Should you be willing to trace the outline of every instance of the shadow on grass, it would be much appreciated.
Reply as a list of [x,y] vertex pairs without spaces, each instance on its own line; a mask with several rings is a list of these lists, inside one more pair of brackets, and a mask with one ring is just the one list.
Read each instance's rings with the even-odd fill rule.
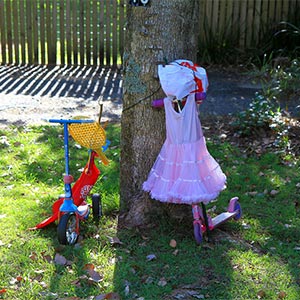
[[[258,292],[262,289],[270,299],[275,299],[275,295],[281,290],[285,291],[291,300],[299,289],[299,260],[298,251],[300,237],[297,229],[300,225],[297,203],[297,184],[300,180],[297,167],[284,167],[274,154],[260,157],[247,157],[226,145],[216,146],[212,152],[214,157],[221,157],[220,164],[228,176],[228,188],[220,196],[216,203],[211,203],[208,208],[213,209],[213,213],[219,214],[226,209],[228,200],[233,196],[239,196],[244,215],[240,222],[229,222],[212,233],[214,243],[204,243],[200,246],[196,245],[193,237],[192,218],[191,214],[179,222],[166,215],[152,215],[152,223],[148,227],[132,229],[122,227],[116,228],[117,224],[108,219],[113,219],[112,212],[117,210],[117,204],[110,206],[106,203],[106,216],[98,228],[88,223],[83,224],[82,231],[84,240],[80,247],[61,247],[58,243],[54,224],[31,235],[32,239],[41,237],[49,240],[48,249],[62,255],[72,262],[71,267],[55,265],[52,271],[47,290],[60,296],[65,292],[65,297],[75,296],[83,299],[104,293],[114,291],[120,294],[121,299],[168,299],[234,299],[246,297],[257,298]],[[40,177],[40,169],[46,170],[40,180],[45,185],[51,188],[58,184],[63,192],[63,185],[60,178],[63,168],[56,174],[51,174],[49,170],[53,168],[53,163],[49,163],[52,152],[63,161],[63,147],[60,127],[50,126],[41,131],[36,141],[45,147],[34,159],[36,163],[32,165],[25,163],[32,158],[29,153],[23,151],[20,159],[25,167],[35,177]],[[108,195],[118,190],[118,148],[119,142],[118,129],[108,127],[107,132],[112,143],[107,156],[112,159],[111,167],[103,169],[102,177],[95,189]],[[100,284],[92,285],[80,277],[86,275],[85,265],[95,261],[103,274],[110,274]],[[72,161],[75,171],[85,154],[79,154],[79,149],[72,149]],[[47,195],[45,202],[41,204],[43,208],[51,210],[51,197]],[[108,240],[107,235],[120,239],[121,243],[115,242],[113,248]],[[40,209],[30,217],[34,220],[39,219]],[[2,157],[9,148],[2,148],[0,152]],[[55,184],[48,180],[53,176],[57,177]],[[22,217],[22,225],[25,221],[27,211]],[[176,241],[176,245],[170,244],[171,240]],[[45,297],[51,298],[51,294],[44,294]],[[272,189],[279,193],[271,193]]]
[[200,247],[196,245],[193,238],[192,218],[191,214],[183,221],[177,222],[165,215],[152,216],[152,223],[150,227],[134,229],[120,228],[117,234],[122,243],[117,249],[118,260],[116,264],[114,279],[115,290],[121,293],[121,299],[194,299],[254,299],[263,295],[270,300],[283,295],[287,299],[296,299],[300,292],[299,247],[300,234],[298,229],[300,224],[298,202],[297,184],[300,180],[298,167],[285,167],[276,154],[269,154],[259,157],[248,157],[228,146],[221,147],[216,146],[213,151],[216,157],[222,157],[220,163],[228,177],[228,189],[220,194],[218,201],[207,205],[213,215],[226,211],[229,199],[234,196],[239,196],[244,215],[240,222],[229,221],[212,232],[213,243],[204,242]]

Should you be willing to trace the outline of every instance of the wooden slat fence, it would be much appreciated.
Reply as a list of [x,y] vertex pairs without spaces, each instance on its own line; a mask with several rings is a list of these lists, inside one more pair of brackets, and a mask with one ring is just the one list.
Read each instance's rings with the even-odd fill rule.
[[[129,0],[0,0],[0,63],[59,64],[114,66],[121,63],[123,48],[123,33],[125,10]],[[281,21],[298,22],[299,27],[300,11],[300,0],[199,0],[200,6],[199,16],[200,24],[199,36],[202,45],[218,42],[225,40],[242,49],[256,46],[269,32],[268,30]]]
[[265,38],[280,22],[285,21],[300,25],[300,0],[200,0],[200,10],[199,14],[200,22],[200,40],[202,44],[214,43],[222,41],[229,41],[237,47],[244,49],[257,46],[258,42]]
[[123,30],[124,22],[125,0],[0,0],[0,63],[15,63],[44,64],[103,65],[114,66],[121,63],[121,55],[123,51]]

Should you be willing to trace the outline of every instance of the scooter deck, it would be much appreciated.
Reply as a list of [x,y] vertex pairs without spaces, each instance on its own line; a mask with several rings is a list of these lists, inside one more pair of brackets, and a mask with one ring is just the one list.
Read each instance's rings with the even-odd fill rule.
[[[97,180],[100,174],[100,171],[94,163],[93,160],[90,166],[89,163],[87,163],[84,170],[79,178],[75,183],[72,188],[72,192],[74,203],[79,208],[85,201],[88,194]],[[30,228],[31,230],[43,228],[54,222],[58,219],[60,206],[63,204],[64,198],[65,197],[61,197],[53,203],[52,208],[52,215],[38,224],[34,227]],[[84,171],[89,169],[89,172]]]
[[213,227],[216,227],[225,222],[231,218],[232,218],[238,214],[238,211],[233,211],[235,212],[224,212],[220,214],[213,218],[212,217],[212,221]]

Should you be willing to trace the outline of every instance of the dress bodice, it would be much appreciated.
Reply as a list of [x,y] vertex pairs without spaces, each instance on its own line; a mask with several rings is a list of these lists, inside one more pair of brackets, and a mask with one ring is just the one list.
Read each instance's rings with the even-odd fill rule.
[[202,131],[195,100],[194,95],[189,95],[187,99],[186,103],[181,112],[176,112],[173,106],[172,99],[168,98],[164,98],[164,104],[166,116],[166,123],[167,139],[169,143],[174,144],[179,144],[195,142],[203,136]]

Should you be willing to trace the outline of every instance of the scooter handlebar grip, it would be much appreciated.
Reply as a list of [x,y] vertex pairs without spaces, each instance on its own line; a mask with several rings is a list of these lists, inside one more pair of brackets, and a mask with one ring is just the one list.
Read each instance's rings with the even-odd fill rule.
[[152,101],[152,107],[159,108],[159,107],[163,107],[164,105],[164,100],[163,98],[161,99],[157,99]]
[[[152,101],[152,107],[159,108],[163,107],[164,105],[164,98],[160,98],[162,99],[157,99]],[[196,102],[201,101],[206,99],[206,92],[199,92],[195,93],[195,100],[198,101]]]
[[71,184],[74,180],[74,179],[72,175],[64,175],[63,180],[65,184]]

